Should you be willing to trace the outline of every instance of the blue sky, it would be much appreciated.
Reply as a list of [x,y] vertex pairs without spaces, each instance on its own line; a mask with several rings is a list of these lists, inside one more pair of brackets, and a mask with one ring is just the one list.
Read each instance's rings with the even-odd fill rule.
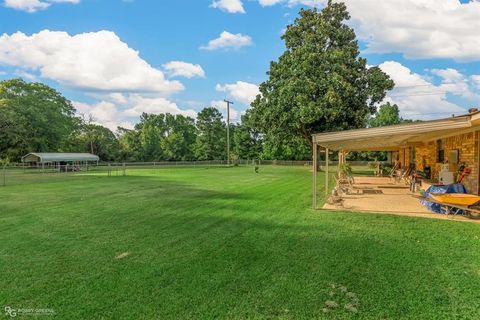
[[[27,80],[44,82],[56,88],[73,101],[79,112],[113,129],[118,125],[130,127],[137,121],[140,112],[172,112],[194,116],[201,108],[212,104],[222,108],[221,100],[227,97],[235,101],[234,116],[237,120],[257,92],[257,87],[266,77],[270,61],[277,59],[284,49],[280,37],[283,29],[293,21],[301,7],[324,6],[325,0],[63,0],[0,0],[0,79],[22,76]],[[359,37],[362,54],[370,65],[378,65],[396,81],[398,88],[389,94],[387,100],[398,104],[404,116],[411,118],[438,118],[461,113],[472,106],[480,105],[480,2],[449,0],[391,0],[387,1],[347,0],[347,5],[352,16],[350,23]]]

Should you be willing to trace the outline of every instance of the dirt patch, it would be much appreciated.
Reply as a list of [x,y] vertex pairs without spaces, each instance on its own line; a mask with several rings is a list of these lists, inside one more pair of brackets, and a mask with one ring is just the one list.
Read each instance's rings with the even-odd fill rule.
[[132,254],[129,252],[124,252],[120,254],[115,257],[115,259],[122,259],[127,257]]

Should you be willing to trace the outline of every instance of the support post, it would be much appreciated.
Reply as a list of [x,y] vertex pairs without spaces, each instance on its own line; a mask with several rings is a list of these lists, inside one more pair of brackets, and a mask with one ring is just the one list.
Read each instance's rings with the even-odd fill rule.
[[3,167],[3,185],[5,188],[6,184],[6,170],[7,166],[6,163]]
[[325,148],[325,154],[326,154],[325,158],[326,162],[325,167],[325,201],[328,197],[329,177],[329,149],[327,148]]
[[229,129],[230,123],[230,106],[234,104],[233,102],[226,99],[224,99],[224,101],[227,105],[227,166],[231,165],[230,164],[230,127]]
[[313,180],[312,193],[313,199],[312,203],[313,205],[313,209],[317,209],[317,160],[318,162],[317,150],[318,146],[317,146],[316,142],[314,142],[313,147],[313,157],[312,170]]

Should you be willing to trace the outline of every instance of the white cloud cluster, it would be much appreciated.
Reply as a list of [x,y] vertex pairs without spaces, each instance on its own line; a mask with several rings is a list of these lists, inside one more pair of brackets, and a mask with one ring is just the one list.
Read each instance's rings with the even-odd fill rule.
[[103,101],[91,104],[75,101],[72,102],[77,111],[77,114],[84,116],[88,120],[92,120],[96,124],[102,125],[106,127],[115,132],[118,126],[121,126],[128,129],[132,129],[134,125],[130,122],[126,121],[119,121],[118,116],[120,112],[115,104],[111,102]]
[[41,77],[50,79],[66,86],[95,91],[112,91],[153,92],[163,95],[168,95],[183,90],[184,86],[180,82],[166,80],[162,71],[151,66],[139,56],[139,52],[132,49],[114,33],[109,31],[103,31],[70,35],[65,32],[58,32],[45,30],[30,36],[20,32],[11,35],[3,34],[0,38],[0,64],[21,68],[33,72],[38,72]]
[[471,79],[479,90],[480,88],[480,75],[473,75],[472,74]]
[[214,0],[211,5],[211,7],[220,9],[229,13],[245,13],[245,12],[242,1],[240,0]]
[[118,126],[129,128],[133,128],[133,122],[143,113],[160,113],[181,114],[195,118],[197,113],[193,109],[183,110],[177,104],[162,97],[148,97],[137,94],[132,94],[126,95],[119,93],[111,93],[113,94],[103,96],[100,102],[91,104],[80,102],[73,102],[78,114],[88,117],[92,117],[94,122],[107,127],[115,132]]
[[216,90],[220,92],[226,92],[230,98],[232,98],[235,100],[248,106],[252,102],[253,102],[258,94],[260,94],[258,86],[254,84],[242,81],[237,81],[236,83],[228,84],[223,85],[219,84],[216,85]]
[[173,61],[166,63],[163,67],[171,77],[181,77],[192,78],[196,76],[198,77],[205,78],[205,73],[202,67],[198,64],[193,64],[185,62],[179,61]]
[[209,51],[221,49],[227,50],[230,49],[238,49],[242,47],[247,46],[253,45],[253,42],[250,36],[244,35],[240,33],[236,34],[231,33],[226,31],[223,31],[218,38],[209,41],[208,45],[200,47],[200,49],[205,50],[211,50]]
[[462,84],[464,82],[451,82],[452,78],[460,75],[463,79],[467,79],[463,75],[457,74],[452,69],[438,70],[431,70],[432,74],[439,77],[444,80],[440,85],[436,85],[427,77],[414,73],[410,69],[395,61],[387,61],[378,66],[385,72],[395,81],[396,87],[388,95],[386,100],[399,106],[402,116],[411,119],[431,119],[435,118],[446,117],[452,114],[461,114],[466,112],[466,108],[463,108],[447,100],[447,94],[470,96],[475,94],[470,91],[468,84],[466,89]]
[[[29,36],[19,32],[11,35],[3,34],[0,38],[0,65],[14,68],[16,75],[32,80],[38,77],[55,81],[64,86],[81,90],[85,94],[94,98],[98,101],[93,103],[74,102],[78,113],[93,117],[95,122],[114,130],[119,126],[130,128],[143,112],[181,114],[195,117],[197,113],[193,109],[184,110],[175,103],[169,100],[169,96],[184,89],[183,85],[177,81],[167,80],[161,70],[153,67],[140,57],[138,52],[132,49],[113,32],[103,31],[70,35],[68,33],[45,30]],[[196,76],[206,77],[201,66],[179,61],[172,61],[162,66],[170,76],[181,76],[189,78]]]
[[457,96],[461,96],[467,99],[472,100],[476,98],[476,94],[471,90],[471,85],[469,79],[457,70],[452,68],[445,69],[434,69],[430,70],[431,73],[441,79],[441,83],[439,89]]
[[284,4],[291,7],[293,6],[300,5],[313,7],[317,7],[324,6],[327,2],[327,0],[258,0],[259,4],[264,7],[271,6],[279,4]]
[[[227,106],[225,101],[221,100],[215,100],[211,102],[211,106],[216,108],[222,113],[225,123],[227,119]],[[241,118],[240,119],[241,114],[235,107],[235,105],[231,105],[230,108],[230,123],[235,123],[240,122]]]
[[347,0],[347,6],[352,16],[352,20],[359,37],[366,42],[369,51],[378,53],[395,52],[403,53],[407,58],[450,58],[460,61],[469,61],[480,60],[480,38],[477,33],[480,28],[480,1],[472,1],[464,4],[457,0],[396,0],[382,1],[360,0]]
[[191,117],[195,118],[197,113],[193,110],[183,110],[179,108],[177,104],[164,98],[160,97],[146,97],[136,94],[132,94],[127,99],[127,108],[124,112],[126,116],[133,117],[139,116],[143,113],[161,113],[180,114]]
[[4,0],[4,6],[7,7],[32,13],[41,10],[45,9],[55,3],[65,3],[76,4],[80,3],[80,0]]
[[[361,0],[336,0],[345,2],[352,17],[352,23],[359,38],[365,42],[369,52],[380,53],[403,53],[407,58],[416,59],[441,58],[453,59],[459,62],[480,60],[480,38],[477,33],[480,28],[480,1],[474,0],[464,3],[458,0],[393,0],[383,1]],[[327,0],[258,0],[262,6],[270,6],[278,4],[284,4],[289,6],[300,5],[314,7],[324,7]]]

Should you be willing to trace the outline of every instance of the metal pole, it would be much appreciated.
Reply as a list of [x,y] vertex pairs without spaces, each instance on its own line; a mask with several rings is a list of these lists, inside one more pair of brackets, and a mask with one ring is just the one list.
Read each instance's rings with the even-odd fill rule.
[[318,144],[314,143],[313,148],[313,164],[312,168],[313,176],[313,188],[312,192],[313,200],[313,209],[317,209],[317,145]]
[[326,156],[325,158],[326,160],[325,180],[325,199],[326,201],[328,197],[329,177],[329,149],[327,148],[325,148]]
[[230,117],[230,105],[233,105],[234,103],[226,99],[223,101],[227,103],[227,166],[231,165],[230,164],[230,135],[229,131]]

